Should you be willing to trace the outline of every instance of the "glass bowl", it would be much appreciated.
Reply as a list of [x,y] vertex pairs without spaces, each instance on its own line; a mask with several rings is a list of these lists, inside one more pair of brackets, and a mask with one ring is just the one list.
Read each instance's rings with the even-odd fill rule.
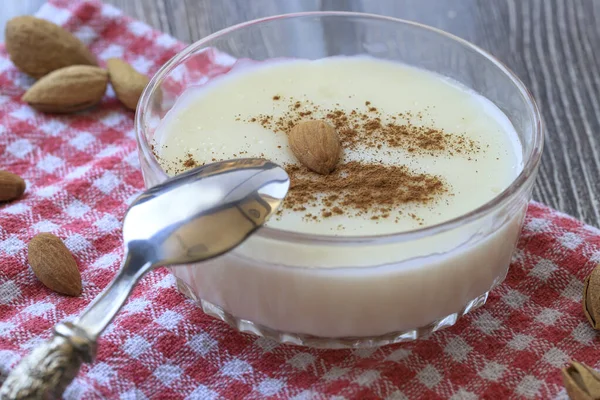
[[322,236],[297,233],[265,227],[233,251],[219,258],[202,264],[171,267],[180,291],[198,303],[206,313],[226,322],[238,330],[274,339],[280,342],[326,348],[369,347],[417,339],[423,335],[454,324],[460,316],[485,303],[489,291],[502,282],[506,275],[522,224],[542,153],[543,132],[539,113],[532,97],[517,77],[497,60],[472,44],[439,30],[415,23],[382,16],[343,12],[318,12],[276,16],[237,25],[208,36],[185,49],[161,68],[144,91],[137,108],[136,131],[145,186],[150,187],[167,179],[153,152],[156,127],[186,88],[204,83],[213,77],[226,73],[238,59],[259,61],[280,58],[318,59],[340,55],[363,55],[400,62],[452,78],[489,99],[503,111],[513,124],[520,138],[523,163],[521,172],[508,188],[480,207],[455,219],[409,232],[375,236]]

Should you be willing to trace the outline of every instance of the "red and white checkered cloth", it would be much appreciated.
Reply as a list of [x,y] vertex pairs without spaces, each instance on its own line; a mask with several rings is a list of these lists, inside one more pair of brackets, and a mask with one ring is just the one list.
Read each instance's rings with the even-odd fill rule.
[[[100,340],[97,362],[85,366],[65,394],[66,399],[97,399],[196,398],[393,399],[566,398],[559,370],[572,358],[600,368],[600,341],[583,316],[581,304],[582,281],[600,259],[600,231],[537,203],[531,203],[523,233],[506,282],[492,293],[487,305],[461,319],[455,326],[413,343],[353,351],[325,351],[280,345],[268,340],[234,332],[228,326],[209,317],[176,290],[172,276],[162,268],[143,279],[124,308]],[[0,384],[8,372],[31,348],[49,336],[52,327],[59,321],[74,318],[113,278],[122,257],[120,224],[128,203],[143,189],[133,131],[133,113],[124,110],[111,91],[96,109],[74,116],[51,116],[37,113],[19,100],[31,81],[13,67],[4,50],[0,48],[0,167],[23,176],[29,186],[23,200],[0,205]],[[55,0],[44,6],[38,15],[66,27],[86,42],[101,61],[111,57],[123,57],[138,70],[151,75],[183,46],[170,37],[122,15],[116,8],[93,1]],[[83,276],[83,296],[74,299],[53,293],[37,281],[27,263],[26,246],[31,237],[45,230],[59,235],[74,254]]]

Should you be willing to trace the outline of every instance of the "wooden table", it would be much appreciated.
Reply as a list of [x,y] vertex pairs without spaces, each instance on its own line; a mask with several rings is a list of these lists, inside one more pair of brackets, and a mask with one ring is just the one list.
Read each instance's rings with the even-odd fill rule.
[[[600,78],[600,1],[592,0],[309,0],[107,0],[133,17],[189,43],[225,27],[255,18],[290,12],[324,10],[348,10],[382,14],[416,21],[440,28],[472,42],[493,54],[506,64],[525,82],[537,100],[545,121],[547,138],[543,160],[537,184],[534,190],[534,198],[596,226],[600,225]],[[10,1],[3,8],[3,19],[13,14],[33,13],[43,0]]]

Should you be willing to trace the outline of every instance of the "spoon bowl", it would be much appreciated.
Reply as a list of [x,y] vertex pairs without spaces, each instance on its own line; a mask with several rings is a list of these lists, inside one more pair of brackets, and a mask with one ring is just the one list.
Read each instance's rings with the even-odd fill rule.
[[123,224],[124,243],[129,252],[142,253],[146,260],[160,266],[184,264],[207,260],[227,252],[239,244],[265,223],[278,208],[287,193],[290,182],[285,171],[272,162],[259,159],[242,159],[215,163],[188,171],[150,189],[136,199],[130,207]]

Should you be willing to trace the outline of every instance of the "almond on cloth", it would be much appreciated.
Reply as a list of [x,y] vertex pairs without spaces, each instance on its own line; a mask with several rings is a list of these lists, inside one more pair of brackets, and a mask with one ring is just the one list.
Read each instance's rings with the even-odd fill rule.
[[35,78],[39,78],[55,70],[72,65],[97,65],[96,59],[83,42],[61,27],[51,22],[31,16],[19,16],[8,21],[5,28],[5,36],[6,48],[11,60],[19,70]]
[[571,400],[591,400],[600,399],[600,373],[586,365],[582,363],[571,361],[568,366],[561,370],[564,385]]
[[593,270],[589,276],[587,276],[584,282],[583,295],[583,311],[591,326],[596,330],[600,330],[600,265],[597,265]]
[[48,288],[56,292],[72,296],[78,296],[82,289],[81,276],[74,258],[61,239],[50,233],[41,233],[32,238],[28,245],[28,261],[36,277]]
[[90,107],[100,102],[105,93],[108,81],[108,75],[107,71],[98,67],[81,65],[67,67],[54,71],[40,79],[23,95],[22,100],[26,102],[32,107],[42,112],[57,113],[69,113],[79,111]]
[[26,184],[24,180],[17,175],[7,171],[0,170],[0,202],[9,201],[14,200],[22,196],[26,188]]
[[137,104],[142,93],[149,81],[148,77],[136,71],[131,65],[120,59],[116,58],[107,59],[107,67],[110,81],[114,89],[118,99],[129,109],[135,111]]
[[341,149],[340,141],[337,132],[333,126],[321,120],[313,120],[301,122],[294,126],[288,133],[288,139],[291,150],[298,160],[305,166],[311,170],[320,174],[326,175],[332,172],[338,163]]

